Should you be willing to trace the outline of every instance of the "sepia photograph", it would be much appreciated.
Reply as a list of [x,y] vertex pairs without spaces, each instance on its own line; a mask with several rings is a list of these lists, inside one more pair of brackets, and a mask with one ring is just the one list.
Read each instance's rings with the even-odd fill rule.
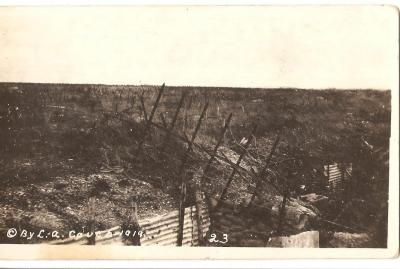
[[[114,257],[109,253],[120,252],[116,257],[139,258],[178,257],[183,258],[254,257],[274,258],[277,247],[290,256],[303,257],[394,256],[398,250],[398,10],[388,6],[311,6],[193,7],[189,6],[143,7],[0,7],[0,247],[13,249],[13,257],[79,258],[88,254],[97,259]],[[71,250],[66,257],[65,246]]]

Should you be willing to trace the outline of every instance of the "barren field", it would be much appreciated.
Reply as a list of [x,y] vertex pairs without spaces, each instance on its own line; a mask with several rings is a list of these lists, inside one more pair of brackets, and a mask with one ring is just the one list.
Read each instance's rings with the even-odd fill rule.
[[[213,149],[231,113],[232,118],[218,150],[220,159],[216,158],[205,175],[202,190],[207,197],[219,198],[231,173],[230,163],[237,162],[248,139],[252,139],[238,171],[233,177],[227,195],[230,200],[240,202],[250,199],[256,188],[254,179],[261,170],[279,134],[280,139],[272,158],[260,196],[266,198],[283,192],[286,185],[293,197],[314,193],[330,198],[330,206],[318,208],[325,218],[358,231],[369,233],[379,247],[386,244],[385,234],[387,223],[388,154],[390,131],[390,92],[374,90],[334,90],[210,88],[167,86],[154,113],[152,112],[160,86],[124,86],[3,83],[0,86],[0,181],[0,227],[4,230],[10,227],[28,227],[62,231],[85,230],[88,219],[88,199],[94,196],[96,203],[96,229],[100,230],[119,225],[125,220],[131,198],[138,202],[140,219],[177,209],[179,202],[179,179],[183,177],[194,179],[202,176]],[[322,169],[324,165],[333,163],[352,163],[353,177],[340,195],[327,188]],[[187,143],[191,138],[207,103],[207,107],[192,150],[187,151]],[[196,179],[188,183],[188,204],[193,204]],[[172,134],[167,134],[175,118]],[[181,171],[182,161],[187,166]],[[2,243],[8,242],[2,234]],[[153,125],[147,124],[151,116]]]

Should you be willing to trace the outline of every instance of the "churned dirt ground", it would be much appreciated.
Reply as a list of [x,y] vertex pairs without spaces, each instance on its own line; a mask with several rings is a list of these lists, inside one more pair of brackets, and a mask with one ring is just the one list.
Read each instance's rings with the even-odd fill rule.
[[[100,230],[123,224],[122,223],[130,213],[130,199],[134,198],[139,203],[138,214],[139,218],[144,218],[165,213],[176,208],[174,201],[168,194],[144,181],[128,175],[121,168],[104,170],[108,172],[90,173],[66,171],[60,174],[60,165],[68,171],[70,161],[63,163],[57,163],[55,169],[59,171],[45,180],[32,181],[26,184],[17,186],[5,186],[0,191],[1,200],[0,205],[0,227],[19,227],[27,229],[41,229],[56,230],[62,233],[67,233],[71,229],[78,231],[83,229],[89,218],[89,197],[95,197],[95,209],[96,229]],[[39,161],[30,160],[15,161],[15,165],[23,168],[18,170],[28,176],[40,167]],[[47,169],[52,169],[51,164],[47,162]]]
[[[64,85],[52,84],[12,84],[2,83],[0,89],[0,225],[1,232],[11,227],[22,229],[46,229],[64,232],[71,230],[84,230],[89,217],[89,198],[93,196],[97,231],[119,225],[128,217],[131,198],[137,201],[139,219],[178,209],[180,179],[189,178],[188,193],[193,193],[193,177],[201,177],[209,156],[196,147],[186,156],[187,142],[171,137],[165,146],[166,134],[161,128],[151,128],[141,151],[137,150],[146,128],[146,117],[150,115],[159,87],[151,86]],[[228,191],[228,198],[236,203],[248,199],[255,190],[255,178],[262,168],[278,134],[281,138],[266,177],[277,185],[282,185],[282,178],[291,177],[289,184],[294,194],[299,186],[306,186],[306,193],[325,194],[321,167],[332,162],[353,163],[355,179],[346,198],[348,204],[354,199],[370,202],[373,206],[363,202],[358,210],[355,206],[348,207],[350,213],[342,214],[346,220],[355,215],[353,211],[366,212],[363,207],[373,208],[370,219],[364,222],[373,226],[372,231],[383,239],[386,227],[388,167],[386,154],[376,159],[371,152],[381,151],[385,152],[389,145],[390,123],[390,91],[354,90],[250,89],[167,87],[153,120],[160,126],[169,126],[184,91],[188,94],[180,112],[174,132],[190,140],[205,103],[209,103],[209,109],[195,141],[211,152],[230,113],[234,115],[218,154],[223,155],[232,163],[236,162],[255,123],[259,128],[250,135],[254,138],[241,165],[242,170],[236,174]],[[215,160],[205,180],[203,191],[211,197],[218,197],[232,172],[232,167],[226,163]],[[264,185],[263,195],[276,194],[273,187]],[[183,158],[187,158],[187,166],[180,172]],[[3,232],[0,242],[9,242]],[[336,215],[341,208],[336,207],[332,215]],[[342,198],[334,198],[343,203]],[[344,224],[353,225],[354,221]]]

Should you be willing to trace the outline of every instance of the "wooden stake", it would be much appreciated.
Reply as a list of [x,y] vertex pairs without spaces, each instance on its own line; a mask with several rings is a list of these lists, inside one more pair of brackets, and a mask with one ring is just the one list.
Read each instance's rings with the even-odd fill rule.
[[181,97],[180,102],[179,100],[178,106],[174,114],[170,127],[167,129],[167,133],[162,146],[161,149],[162,153],[163,152],[167,143],[168,142],[172,132],[175,126],[176,122],[178,118],[179,113],[181,109],[185,99],[186,93],[184,92]]
[[95,208],[96,206],[95,201],[95,197],[90,197],[88,203],[88,211],[89,219],[88,224],[89,232],[93,234],[91,236],[87,238],[88,242],[88,245],[95,245],[96,238],[95,231]]
[[202,223],[203,225],[202,218],[203,218],[202,213],[202,205],[203,203],[201,190],[199,185],[196,185],[195,196],[196,217],[197,227],[199,229],[197,229],[199,245],[202,246],[204,242],[203,237],[203,232]]
[[141,108],[146,125],[148,121],[147,113],[144,101],[144,99],[143,95],[140,96]]
[[206,103],[201,114],[191,138],[186,151],[178,174],[180,178],[181,182],[181,194],[179,208],[179,222],[178,239],[177,244],[178,246],[182,246],[183,236],[185,205],[186,197],[186,178],[184,174],[184,172],[189,153],[192,151],[194,141],[200,128],[203,119],[208,108],[209,103]]
[[132,239],[132,245],[139,246],[141,245],[140,240],[140,235],[138,234],[140,230],[140,227],[138,219],[137,210],[137,204],[136,202],[132,200],[131,203],[131,212],[130,221],[132,229],[131,233],[135,233]]
[[152,124],[153,118],[155,114],[155,112],[158,106],[160,100],[162,96],[163,92],[165,88],[165,82],[161,87],[158,94],[157,98],[154,104],[150,115],[148,119],[148,121],[146,121],[146,124],[143,136],[141,141],[139,142],[137,150],[137,154],[141,151],[143,144],[144,143],[150,128]]
[[278,222],[277,233],[278,235],[282,235],[283,228],[285,216],[286,214],[285,209],[288,196],[288,192],[289,192],[288,188],[286,185],[284,192],[283,198],[280,210],[279,218]]

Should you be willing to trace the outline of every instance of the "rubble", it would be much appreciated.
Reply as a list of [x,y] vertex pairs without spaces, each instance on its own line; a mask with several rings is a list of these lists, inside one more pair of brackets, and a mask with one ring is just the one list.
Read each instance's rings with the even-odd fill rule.
[[272,237],[268,242],[267,247],[300,248],[318,248],[319,246],[319,232],[317,231],[308,231],[302,233],[290,236],[286,236]]
[[[280,206],[282,202],[282,197],[276,196],[263,202],[258,201],[254,205],[248,206],[248,204],[235,204],[230,201],[217,201],[211,199],[210,204],[215,206],[211,212],[211,232],[219,234],[229,234],[229,246],[252,246],[265,247],[273,234],[275,234],[278,228],[280,215]],[[313,229],[318,220],[319,216],[318,212],[304,206],[297,199],[288,200],[285,210],[286,214],[282,223],[283,233],[291,235],[296,234]]]
[[368,234],[364,233],[358,233],[360,234],[355,233],[335,232],[329,242],[330,247],[341,248],[364,248],[373,247],[373,243],[372,240]]
[[[320,216],[319,211],[315,208],[306,205],[299,200],[291,198],[287,200],[285,208],[284,225],[283,229],[287,231],[287,233],[292,234],[298,233],[304,231],[311,229],[318,220]],[[256,204],[257,207],[262,208],[266,210],[270,210],[272,222],[276,225],[278,225],[281,207],[283,199],[282,196],[275,195],[263,200],[262,202],[258,201]]]

